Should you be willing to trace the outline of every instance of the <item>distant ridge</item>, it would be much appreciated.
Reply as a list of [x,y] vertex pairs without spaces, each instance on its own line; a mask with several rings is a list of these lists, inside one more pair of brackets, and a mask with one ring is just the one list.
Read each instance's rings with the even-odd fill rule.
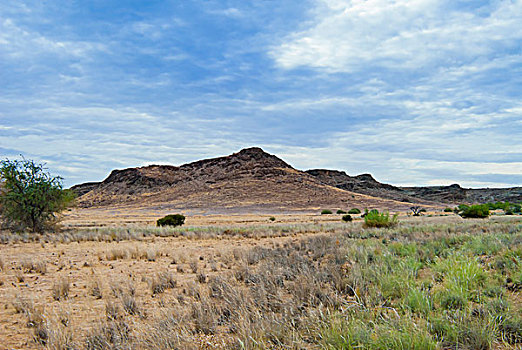
[[399,187],[378,182],[369,174],[365,174],[354,176],[349,176],[344,172],[335,170],[317,169],[313,169],[306,172],[314,176],[324,183],[339,188],[359,193],[406,202],[417,203],[450,203],[454,204],[459,203],[479,203],[503,201],[518,202],[522,201],[522,187],[502,188],[466,189],[457,184],[447,186]]
[[112,171],[108,177],[101,182],[91,182],[71,187],[79,196],[79,206],[84,207],[101,207],[118,206],[142,208],[190,208],[213,209],[250,208],[257,209],[305,209],[326,207],[337,208],[368,208],[407,209],[413,202],[420,205],[442,207],[442,203],[459,202],[481,198],[489,198],[489,200],[522,199],[522,188],[506,189],[469,190],[453,186],[434,187],[402,188],[378,182],[369,173],[351,177],[344,172],[335,170],[317,169],[302,171],[295,169],[283,160],[256,147],[251,147],[227,156],[201,160],[179,166],[165,165],[153,165]]

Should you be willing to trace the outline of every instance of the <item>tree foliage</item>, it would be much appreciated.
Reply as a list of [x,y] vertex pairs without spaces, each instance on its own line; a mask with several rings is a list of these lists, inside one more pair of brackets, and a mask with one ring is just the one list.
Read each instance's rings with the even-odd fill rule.
[[157,220],[157,226],[181,226],[184,224],[185,220],[185,216],[181,214],[171,214]]
[[350,214],[347,214],[342,216],[342,220],[345,222],[351,222],[353,219]]
[[62,178],[58,176],[52,176],[42,164],[38,164],[33,161],[22,158],[21,160],[4,160],[0,162],[0,213],[4,222],[8,227],[19,230],[30,230],[34,232],[40,232],[49,228],[58,221],[58,214],[74,201],[74,195],[71,191],[62,189]]
[[459,205],[458,208],[458,215],[459,215],[464,218],[487,218],[489,215],[489,207],[486,203],[481,205],[473,205],[469,206],[465,205]]

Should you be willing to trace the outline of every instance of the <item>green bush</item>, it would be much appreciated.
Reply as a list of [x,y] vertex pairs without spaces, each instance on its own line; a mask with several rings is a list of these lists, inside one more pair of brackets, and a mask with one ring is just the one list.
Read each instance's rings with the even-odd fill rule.
[[339,209],[339,211],[338,209],[336,213],[339,214],[346,214],[346,211],[345,211],[341,209]]
[[444,212],[453,212],[453,209],[448,207],[444,209]]
[[364,220],[365,221],[363,226],[367,228],[373,227],[380,228],[388,228],[396,226],[398,223],[398,214],[394,214],[391,218],[388,212],[384,212],[380,213],[375,209],[365,213]]
[[157,226],[179,226],[183,225],[186,217],[180,214],[171,214],[157,220]]
[[333,213],[332,211],[328,209],[325,209],[321,211],[321,215],[331,214]]
[[353,220],[351,216],[352,215],[347,214],[342,216],[342,220],[345,222],[351,222]]
[[464,218],[487,218],[489,215],[489,207],[486,203],[482,205],[473,205],[469,206],[465,205],[459,205],[459,215]]
[[511,203],[507,201],[505,202],[499,202],[493,203],[491,202],[484,204],[488,206],[489,210],[493,210],[502,209],[505,213],[507,215],[513,215],[516,213],[521,213],[522,209],[522,205],[519,203]]
[[357,208],[353,208],[349,210],[348,213],[349,214],[360,214],[361,212],[361,210]]
[[277,219],[274,217],[270,217],[269,220],[273,222],[274,221]]

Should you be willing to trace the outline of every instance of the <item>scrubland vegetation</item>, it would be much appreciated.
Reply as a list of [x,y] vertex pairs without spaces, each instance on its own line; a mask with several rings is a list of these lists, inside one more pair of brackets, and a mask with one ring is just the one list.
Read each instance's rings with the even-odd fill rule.
[[[0,257],[1,265],[0,279],[6,282],[2,291],[4,316],[21,319],[28,335],[28,344],[53,349],[159,349],[190,348],[255,349],[271,348],[304,349],[518,349],[522,344],[522,222],[515,217],[505,220],[469,220],[451,223],[404,222],[392,228],[363,228],[357,222],[320,225],[270,226],[232,229],[215,227],[193,229],[193,237],[157,237],[165,233],[186,232],[188,228],[148,228],[147,234],[139,233],[140,229],[119,229],[121,243],[100,244],[99,255],[86,257],[90,279],[84,287],[67,272],[67,262],[55,265],[43,259],[13,261],[5,256]],[[215,248],[212,255],[175,253],[169,250],[173,241],[186,238],[206,240]],[[36,277],[49,279],[50,288],[36,289],[20,287]],[[83,307],[77,303],[87,303],[98,312],[95,321],[82,318]],[[105,279],[98,271],[109,267],[113,277]],[[82,241],[61,246],[81,250]],[[230,246],[245,241],[261,243],[251,248],[246,245]],[[152,245],[154,237],[165,240],[160,246]]]

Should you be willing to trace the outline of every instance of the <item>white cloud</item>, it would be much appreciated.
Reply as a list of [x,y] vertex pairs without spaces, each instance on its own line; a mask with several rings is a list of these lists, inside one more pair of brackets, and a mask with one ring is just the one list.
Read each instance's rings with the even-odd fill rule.
[[0,56],[4,55],[12,59],[28,59],[30,58],[39,59],[42,54],[47,54],[55,56],[76,57],[84,58],[94,51],[106,51],[107,49],[105,45],[101,43],[82,41],[78,41],[56,40],[45,36],[37,32],[29,30],[17,25],[11,18],[0,20]]
[[346,72],[355,71],[369,64],[392,68],[419,68],[431,65],[456,66],[480,56],[495,54],[499,47],[517,47],[522,37],[522,1],[497,1],[490,8],[478,9],[474,12],[458,9],[459,2],[427,0],[319,0],[308,29],[289,35],[281,44],[274,48],[271,53],[279,66],[289,69],[301,66],[307,66],[325,69],[329,71]]

